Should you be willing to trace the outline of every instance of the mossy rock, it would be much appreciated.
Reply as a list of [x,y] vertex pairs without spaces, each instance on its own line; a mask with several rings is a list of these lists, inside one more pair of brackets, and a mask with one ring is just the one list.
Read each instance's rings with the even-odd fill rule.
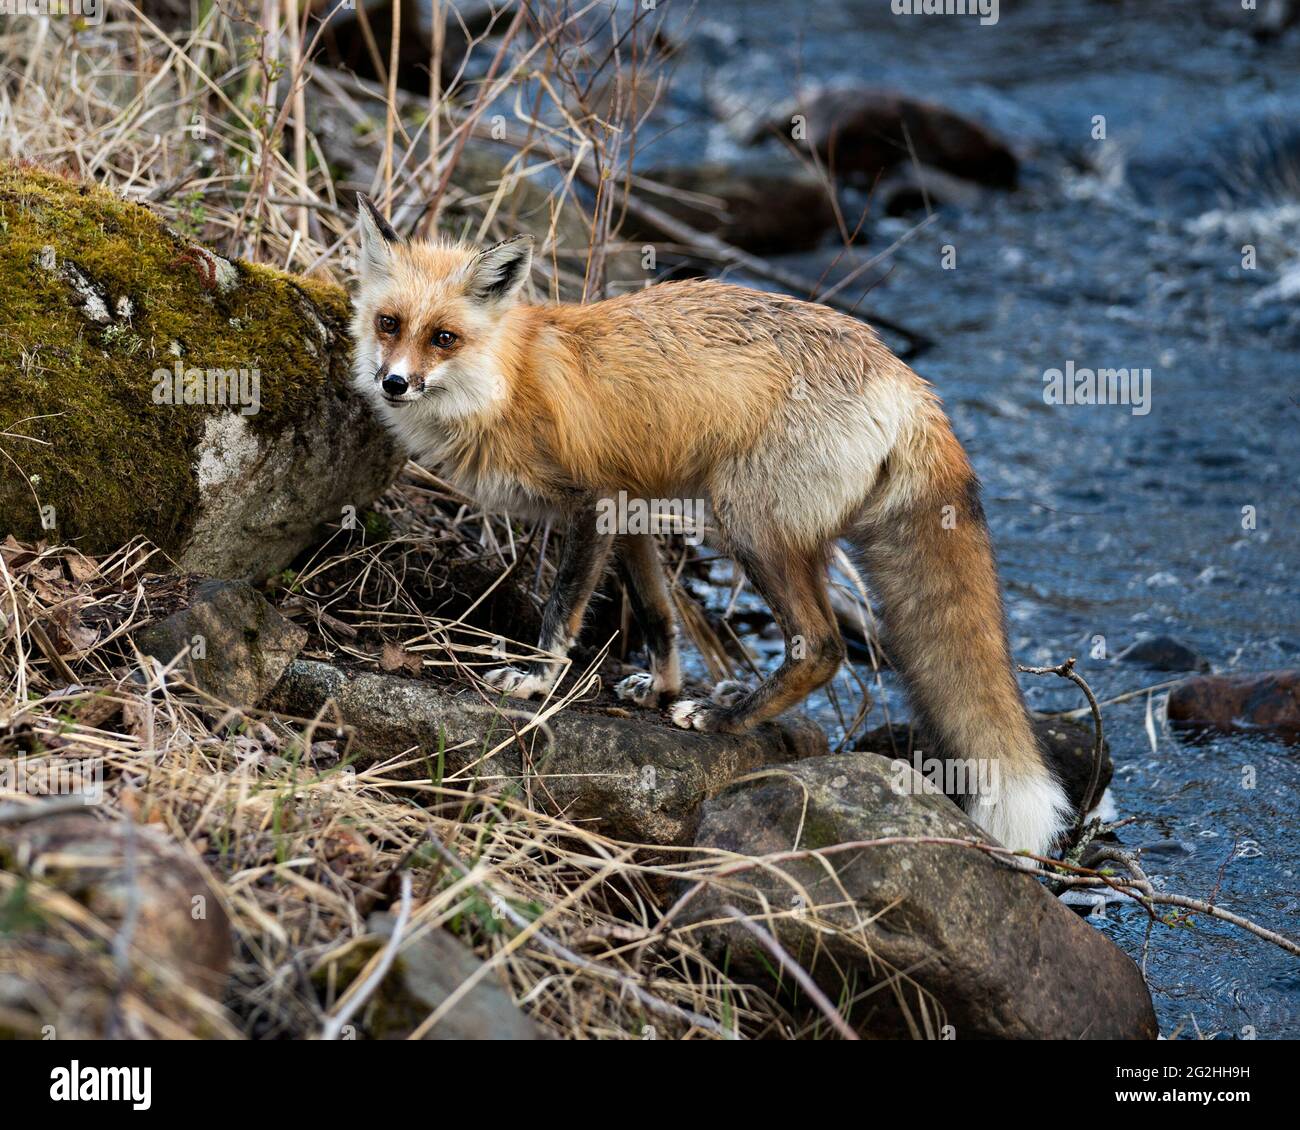
[[90,554],[109,552],[140,534],[173,556],[182,568],[223,576],[261,579],[284,567],[327,524],[359,513],[390,482],[400,462],[391,441],[349,382],[348,297],[341,288],[254,264],[227,261],[169,229],[155,214],[104,189],[22,164],[0,165],[0,429],[5,458],[0,476],[0,533],[72,543]]

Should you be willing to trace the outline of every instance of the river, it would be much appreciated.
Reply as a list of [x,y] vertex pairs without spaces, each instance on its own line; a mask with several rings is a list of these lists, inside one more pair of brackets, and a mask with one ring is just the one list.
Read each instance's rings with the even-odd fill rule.
[[[1101,699],[1174,677],[1112,658],[1141,634],[1170,634],[1195,648],[1220,672],[1266,670],[1300,663],[1297,473],[1300,427],[1300,58],[1300,27],[1278,42],[1256,42],[1231,4],[1207,5],[1041,0],[1004,5],[995,26],[964,16],[893,16],[886,1],[821,0],[805,7],[768,0],[711,0],[668,24],[683,29],[664,132],[641,155],[641,167],[739,156],[742,148],[726,116],[777,107],[798,82],[868,82],[939,101],[988,125],[1012,143],[1024,162],[1018,191],[982,190],[974,201],[946,209],[891,257],[863,308],[918,328],[936,341],[915,366],[938,387],[980,474],[1004,582],[1013,653],[1022,664],[1054,664],[1072,654]],[[1205,898],[1294,936],[1300,916],[1300,750],[1241,736],[1189,744],[1161,724],[1162,693],[1150,695],[1155,742],[1147,732],[1148,695],[1104,709],[1116,770],[1111,796],[1117,815],[1136,819],[1120,832],[1159,886]],[[1154,926],[1140,907],[1125,902],[1088,919],[1144,964],[1164,1035],[1266,1038],[1300,1033],[1300,964],[1239,929],[1198,918],[1193,926]],[[1044,373],[1069,366],[1150,370],[1145,406],[1045,403]],[[924,217],[869,218],[865,247],[841,259],[830,278],[891,244]],[[1024,676],[1029,704],[1045,712],[1082,705],[1069,683]],[[782,262],[816,279],[839,252],[830,246]],[[838,721],[823,696],[811,705],[832,730]],[[896,718],[904,706],[888,676],[885,700]],[[955,248],[955,270],[943,267],[943,246]],[[1255,247],[1255,268],[1243,267],[1243,246]],[[1106,139],[1093,138],[1097,116],[1105,116]]]

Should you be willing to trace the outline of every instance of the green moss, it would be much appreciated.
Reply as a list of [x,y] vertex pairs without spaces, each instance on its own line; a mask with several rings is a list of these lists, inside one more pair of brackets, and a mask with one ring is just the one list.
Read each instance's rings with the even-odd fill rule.
[[[223,289],[206,257],[144,207],[126,202],[104,188],[72,181],[38,168],[0,163],[0,451],[0,534],[76,542],[90,552],[107,552],[141,533],[168,551],[181,546],[196,517],[198,486],[192,454],[210,415],[236,410],[222,405],[156,405],[154,371],[186,368],[259,371],[260,410],[245,419],[256,434],[276,434],[313,408],[326,381],[345,379],[345,365],[330,364],[326,352],[344,357],[348,299],[339,287],[237,262],[237,284]],[[108,308],[109,322],[95,321],[82,309],[64,271],[73,267]],[[41,526],[44,507],[52,507],[53,528]],[[328,348],[319,337],[322,324],[331,340]]]
[[381,542],[389,540],[393,535],[393,529],[392,524],[387,517],[370,509],[363,514],[362,523],[368,540],[372,542]]

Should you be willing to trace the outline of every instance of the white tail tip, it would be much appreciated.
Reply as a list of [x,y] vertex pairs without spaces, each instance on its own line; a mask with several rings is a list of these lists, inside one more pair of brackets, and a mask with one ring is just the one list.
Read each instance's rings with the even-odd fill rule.
[[967,814],[984,830],[1004,846],[1015,851],[1027,851],[1035,855],[1047,855],[1071,821],[1072,808],[1059,782],[1045,768],[1034,773],[1001,781],[995,796],[978,795],[969,798],[966,805]]

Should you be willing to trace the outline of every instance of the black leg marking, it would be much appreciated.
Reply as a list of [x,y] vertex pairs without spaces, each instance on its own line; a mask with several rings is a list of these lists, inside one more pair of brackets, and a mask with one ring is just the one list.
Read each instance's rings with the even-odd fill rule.
[[[554,583],[543,611],[539,648],[555,656],[564,657],[579,633],[586,608],[603,572],[614,538],[612,534],[597,533],[594,511],[584,508],[572,515],[565,525],[563,543]],[[485,677],[489,684],[506,693],[525,698],[552,688],[562,668],[558,660],[538,660],[526,664],[522,670],[508,667],[489,671]]]
[[677,624],[662,565],[653,536],[647,535],[626,535],[619,540],[617,561],[620,573],[626,584],[633,611],[642,629],[650,659],[650,672],[630,675],[616,686],[617,696],[647,707],[656,707],[661,698],[675,696],[681,687]]

